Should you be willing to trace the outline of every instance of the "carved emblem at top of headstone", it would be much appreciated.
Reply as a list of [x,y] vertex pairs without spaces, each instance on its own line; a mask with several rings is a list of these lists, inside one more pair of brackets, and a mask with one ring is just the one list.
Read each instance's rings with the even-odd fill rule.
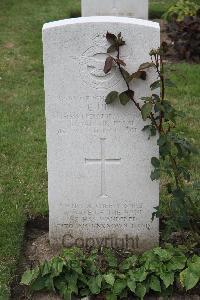
[[[93,37],[92,40],[91,46],[83,52],[81,56],[76,58],[79,64],[81,77],[86,84],[95,88],[101,88],[105,89],[114,87],[121,81],[121,77],[117,68],[114,65],[112,69],[108,74],[104,74],[104,66],[107,55],[108,57],[107,50],[109,46],[104,33],[99,33]],[[123,49],[125,50],[121,57],[125,59],[129,59],[129,53],[126,53],[128,49]]]

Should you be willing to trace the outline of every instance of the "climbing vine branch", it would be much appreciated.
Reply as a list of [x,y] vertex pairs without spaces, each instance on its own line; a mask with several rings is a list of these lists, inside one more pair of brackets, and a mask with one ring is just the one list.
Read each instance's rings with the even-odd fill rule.
[[[121,93],[114,91],[110,92],[106,98],[106,103],[111,104],[118,99],[123,106],[131,101],[139,111],[143,120],[149,122],[144,126],[143,131],[148,131],[150,136],[159,136],[157,141],[160,151],[160,160],[156,157],[152,157],[151,162],[154,168],[151,174],[151,180],[158,180],[161,173],[165,173],[169,177],[174,177],[173,183],[169,182],[165,186],[171,197],[171,211],[173,215],[173,222],[169,221],[171,227],[182,229],[187,228],[192,231],[199,240],[200,229],[196,220],[196,216],[192,215],[196,208],[193,200],[190,195],[189,187],[191,187],[190,174],[188,170],[184,165],[184,159],[188,158],[195,150],[193,146],[183,137],[179,135],[175,130],[177,117],[182,116],[182,113],[176,110],[166,98],[166,87],[174,87],[173,81],[166,77],[163,56],[167,49],[166,43],[163,43],[161,47],[150,51],[150,55],[151,61],[141,64],[136,72],[130,73],[126,70],[126,62],[120,56],[121,47],[124,47],[126,43],[120,33],[117,35],[107,32],[106,37],[110,47],[107,50],[108,56],[105,62],[104,70],[105,74],[111,72],[113,67],[117,67],[126,85],[126,90]],[[135,99],[135,93],[131,87],[133,81],[140,80],[146,81],[148,74],[147,69],[154,69],[156,73],[157,77],[156,81],[151,84],[150,87],[152,94],[148,96],[142,97],[140,102]],[[158,207],[155,215],[160,216],[160,207]]]

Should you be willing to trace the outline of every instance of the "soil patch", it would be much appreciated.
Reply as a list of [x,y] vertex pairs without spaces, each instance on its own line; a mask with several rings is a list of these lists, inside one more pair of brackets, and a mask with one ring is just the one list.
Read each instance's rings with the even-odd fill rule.
[[19,261],[15,277],[11,285],[11,299],[14,300],[30,299],[39,300],[57,300],[61,298],[51,295],[39,294],[31,296],[27,288],[21,285],[20,284],[21,276],[26,270],[34,267],[38,264],[46,260],[50,259],[57,254],[58,254],[58,250],[51,248],[49,243],[48,232],[49,227],[48,222],[48,217],[39,216],[34,219],[31,219],[27,221],[23,248],[20,261]]

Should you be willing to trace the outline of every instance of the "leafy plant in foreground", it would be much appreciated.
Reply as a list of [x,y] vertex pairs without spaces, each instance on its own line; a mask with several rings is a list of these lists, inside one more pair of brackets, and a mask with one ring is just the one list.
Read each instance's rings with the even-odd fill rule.
[[183,21],[185,17],[190,16],[195,16],[197,12],[200,8],[200,6],[194,2],[190,0],[178,0],[175,4],[170,7],[164,15],[164,18],[169,21],[171,21],[175,18],[178,21]]
[[82,297],[101,294],[104,299],[109,300],[126,299],[131,295],[141,299],[150,292],[159,295],[171,295],[178,281],[187,291],[193,288],[198,284],[200,277],[200,257],[196,255],[191,255],[186,249],[179,247],[175,247],[167,244],[165,248],[158,247],[152,250],[147,251],[140,255],[129,254],[123,258],[106,248],[102,253],[96,250],[86,254],[81,250],[77,248],[66,249],[61,255],[52,259],[52,260],[24,273],[21,283],[31,287],[31,291],[52,291],[58,294],[66,300],[71,300],[72,295]]
[[[190,173],[184,165],[184,160],[188,159],[192,153],[196,152],[193,146],[182,136],[175,131],[177,118],[183,115],[175,109],[166,97],[166,87],[173,87],[174,85],[165,73],[165,68],[163,56],[167,49],[165,42],[160,49],[153,49],[150,53],[151,61],[144,63],[133,73],[129,73],[126,69],[126,62],[120,58],[120,49],[126,44],[120,32],[117,36],[107,31],[106,37],[110,45],[107,51],[108,56],[105,62],[104,72],[109,73],[113,66],[117,66],[122,77],[126,85],[126,90],[121,93],[113,91],[108,94],[105,100],[107,104],[111,104],[116,101],[119,100],[122,105],[132,102],[141,114],[142,119],[147,122],[143,129],[144,132],[148,132],[150,138],[154,136],[158,137],[157,142],[160,152],[160,160],[156,157],[152,157],[151,162],[154,168],[151,174],[151,180],[159,180],[161,172],[174,179],[166,183],[165,187],[169,194],[171,199],[171,211],[172,215],[167,221],[168,229],[173,230],[181,230],[186,229],[191,231],[199,243],[200,226],[198,221],[199,217],[196,203],[192,198],[190,193],[191,189]],[[131,87],[133,81],[138,80],[146,80],[147,76],[147,69],[153,68],[157,75],[157,80],[150,85],[152,94],[147,97],[142,97],[139,103],[135,98],[135,94]],[[160,216],[160,210],[157,206],[157,212],[153,215]],[[112,53],[117,55],[115,56],[110,54]],[[191,188],[195,189],[195,185]]]

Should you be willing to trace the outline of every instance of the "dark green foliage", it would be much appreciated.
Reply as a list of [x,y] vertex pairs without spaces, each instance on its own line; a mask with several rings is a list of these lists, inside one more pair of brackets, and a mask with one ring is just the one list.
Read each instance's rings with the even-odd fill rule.
[[[153,168],[151,175],[151,180],[158,180],[162,174],[166,174],[169,179],[166,183],[165,186],[171,198],[171,206],[173,214],[165,223],[167,232],[175,230],[188,230],[193,233],[198,244],[200,240],[200,225],[198,221],[198,213],[195,202],[191,196],[191,189],[190,174],[184,164],[185,159],[189,159],[190,155],[197,152],[193,145],[183,137],[175,132],[177,117],[183,117],[183,114],[175,109],[171,103],[166,98],[166,87],[174,88],[175,84],[165,75],[165,66],[163,56],[168,49],[165,42],[159,49],[152,49],[150,53],[151,62],[147,62],[140,65],[137,71],[131,74],[125,69],[126,63],[120,59],[120,47],[125,45],[121,33],[117,36],[107,32],[107,39],[115,49],[108,48],[110,54],[113,51],[116,56],[110,56],[106,59],[104,71],[111,70],[113,62],[116,64],[122,77],[126,84],[127,89],[118,96],[117,92],[111,92],[106,99],[107,104],[111,103],[118,97],[122,105],[126,105],[130,100],[140,112],[143,120],[148,122],[143,129],[144,132],[148,131],[149,137],[158,135],[157,142],[159,149],[161,163],[157,157],[153,157],[151,161]],[[130,82],[133,80],[146,80],[147,74],[145,70],[150,68],[155,70],[158,79],[150,85],[151,95],[141,98],[143,105],[135,99],[134,92],[130,88]],[[155,289],[159,289],[159,282],[152,276],[151,285]],[[162,217],[159,206],[153,216]],[[139,294],[145,291],[141,288]]]
[[169,23],[167,28],[168,34],[171,39],[174,42],[173,47],[175,50],[179,59],[185,59],[191,61],[200,62],[200,9],[197,16],[189,16],[185,17],[182,21],[178,21],[174,19]]
[[152,250],[147,251],[140,255],[134,255],[130,253],[122,258],[116,252],[106,249],[101,252],[95,250],[86,254],[81,250],[77,248],[66,249],[60,256],[54,258],[48,262],[46,261],[41,265],[32,270],[25,272],[20,283],[30,286],[32,291],[38,291],[42,290],[55,292],[67,300],[71,300],[73,295],[81,297],[100,294],[107,299],[127,299],[128,296],[134,295],[141,299],[150,292],[154,292],[158,295],[170,295],[178,280],[182,286],[188,290],[192,289],[197,285],[200,279],[200,257],[196,255],[191,255],[187,249],[179,247],[174,247],[169,244],[164,248],[158,247]]

